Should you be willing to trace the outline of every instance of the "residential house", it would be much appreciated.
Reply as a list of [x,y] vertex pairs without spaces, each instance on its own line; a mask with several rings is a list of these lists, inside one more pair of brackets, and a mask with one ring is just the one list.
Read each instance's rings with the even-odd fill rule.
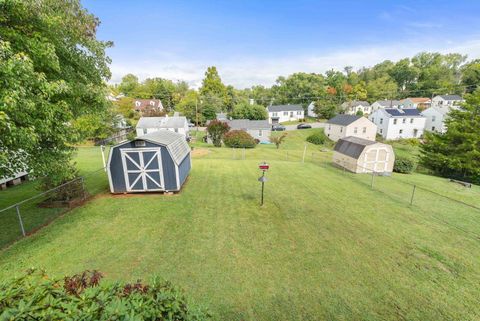
[[267,107],[268,117],[268,122],[271,124],[275,124],[290,121],[296,121],[301,120],[305,118],[304,114],[304,110],[302,105],[273,105]]
[[142,114],[146,112],[151,111],[158,112],[163,110],[164,109],[162,103],[160,99],[135,99],[134,102],[134,110]]
[[243,130],[250,134],[254,139],[258,139],[262,143],[269,143],[269,138],[271,134],[271,126],[267,120],[259,120],[237,119],[229,120],[226,121],[229,126],[231,130]]
[[432,103],[431,106],[443,111],[444,112],[448,113],[452,108],[458,109],[461,103],[465,101],[463,98],[458,95],[437,95],[432,99]]
[[370,114],[372,110],[371,111],[371,107],[369,103],[365,101],[350,101],[348,102],[344,102],[341,106],[342,110],[344,110],[346,115],[347,114],[351,115],[355,115],[360,112],[364,114]]
[[400,108],[405,109],[415,109],[424,110],[431,107],[431,103],[432,103],[431,99],[426,97],[410,97],[400,101],[401,105],[400,104]]
[[420,112],[418,109],[411,109],[388,108],[384,109],[379,109],[373,113],[368,118],[377,125],[377,133],[386,139],[419,138],[423,133],[425,127],[426,119]]
[[227,113],[221,112],[220,113],[216,113],[216,119],[221,121],[225,121],[228,120]]
[[334,164],[347,170],[354,173],[370,173],[374,172],[378,175],[391,175],[393,169],[395,158],[393,148],[389,145],[357,137],[350,136],[341,139],[337,142],[334,148],[333,159]]
[[371,106],[371,111],[373,112],[379,109],[392,108],[397,108],[401,105],[400,101],[396,100],[378,100],[380,101],[375,101]]
[[362,138],[370,140],[375,140],[376,137],[377,127],[376,125],[366,118],[361,116],[340,114],[327,121],[325,128],[325,133],[331,140],[336,141],[342,138],[349,136],[353,136]]
[[315,118],[319,117],[318,116],[315,112],[314,110],[315,108],[315,102],[311,102],[307,107],[307,116]]
[[168,115],[164,117],[141,117],[138,122],[136,128],[136,132],[137,136],[140,136],[159,131],[163,130],[167,130],[179,133],[187,137],[189,136],[189,128],[187,119],[183,116],[175,117],[169,117]]
[[444,123],[448,113],[443,110],[444,109],[439,109],[435,107],[431,107],[427,109],[421,112],[421,113],[426,119],[425,131],[428,131],[442,133],[446,132],[446,127]]

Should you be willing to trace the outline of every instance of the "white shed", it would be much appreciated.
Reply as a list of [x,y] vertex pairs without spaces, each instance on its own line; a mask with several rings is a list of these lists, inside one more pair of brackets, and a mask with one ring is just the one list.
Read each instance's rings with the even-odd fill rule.
[[347,170],[354,173],[369,173],[374,172],[381,175],[388,175],[392,174],[395,157],[393,149],[390,145],[364,139],[357,137],[350,136],[341,139],[337,142],[334,148],[333,160],[334,164]]

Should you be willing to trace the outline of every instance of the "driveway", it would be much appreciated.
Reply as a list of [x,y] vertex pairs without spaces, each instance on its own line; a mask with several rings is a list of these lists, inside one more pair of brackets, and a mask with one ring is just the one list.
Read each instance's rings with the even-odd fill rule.
[[[311,128],[325,128],[326,124],[325,122],[317,122],[313,123],[307,123],[313,127]],[[297,125],[287,125],[285,126],[287,131],[292,130],[297,130]]]

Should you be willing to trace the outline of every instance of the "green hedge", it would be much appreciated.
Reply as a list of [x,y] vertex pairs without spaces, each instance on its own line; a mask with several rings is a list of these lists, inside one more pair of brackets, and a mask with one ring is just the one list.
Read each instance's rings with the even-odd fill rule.
[[415,171],[417,166],[417,161],[412,158],[401,156],[397,156],[394,163],[394,169],[393,167],[394,172],[402,173],[407,174],[411,173]]
[[23,276],[0,283],[0,320],[180,320],[211,320],[212,318],[206,311],[188,302],[182,292],[176,289],[168,282],[160,282],[155,279],[149,284],[145,284],[138,281],[132,284],[117,283],[106,285],[100,283],[102,276],[98,271],[87,271],[64,279],[51,278],[42,271],[31,269]]
[[324,133],[323,131],[317,131],[306,138],[307,141],[313,144],[317,145],[321,145],[327,142],[328,138]]
[[224,135],[223,140],[224,144],[228,147],[239,148],[254,148],[256,144],[256,142],[254,138],[249,134],[245,131],[241,130],[234,130],[230,131]]

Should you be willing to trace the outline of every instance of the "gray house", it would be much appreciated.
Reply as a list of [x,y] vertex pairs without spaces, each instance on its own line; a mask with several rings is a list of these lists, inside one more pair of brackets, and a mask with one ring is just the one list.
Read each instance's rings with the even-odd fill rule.
[[190,149],[183,135],[169,131],[157,131],[137,138],[131,141],[121,143],[111,148],[107,166],[110,189],[112,193],[154,192],[159,191],[179,191],[189,174],[191,168]]
[[259,120],[237,119],[232,120],[228,120],[227,123],[230,127],[231,130],[243,130],[250,134],[254,139],[258,139],[261,143],[265,143],[269,142],[269,138],[271,134],[271,126],[267,120]]

